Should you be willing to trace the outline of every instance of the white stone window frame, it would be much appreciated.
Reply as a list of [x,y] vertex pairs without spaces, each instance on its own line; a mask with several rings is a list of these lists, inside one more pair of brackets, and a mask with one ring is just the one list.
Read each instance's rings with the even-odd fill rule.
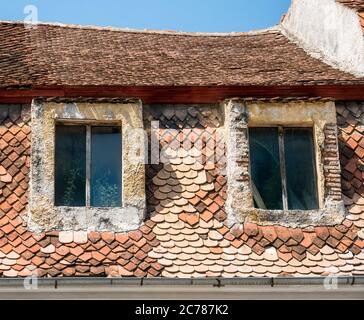
[[[70,102],[66,103],[58,102],[49,102],[45,100],[33,100],[31,110],[31,138],[32,142],[31,153],[30,184],[28,215],[28,227],[32,230],[38,232],[50,230],[71,231],[102,231],[123,232],[136,229],[140,226],[145,216],[146,207],[144,154],[147,148],[143,123],[142,104],[140,100],[130,100],[123,102]],[[65,123],[117,125],[121,127],[122,147],[122,168],[120,168],[122,176],[122,202],[121,207],[112,207],[108,208],[55,206],[55,128],[57,124]],[[133,153],[139,155],[134,158]]]
[[[341,198],[340,163],[339,159],[335,102],[328,100],[306,101],[302,100],[282,101],[267,101],[236,99],[230,99],[224,102],[227,163],[227,198],[225,206],[230,224],[236,223],[249,222],[257,223],[261,225],[273,225],[277,224],[289,227],[306,227],[320,225],[333,225],[341,223],[345,217],[345,207]],[[309,127],[313,128],[319,209],[313,210],[267,210],[255,208],[253,199],[250,169],[249,144],[249,127],[264,127],[262,126],[275,127],[282,126]]]

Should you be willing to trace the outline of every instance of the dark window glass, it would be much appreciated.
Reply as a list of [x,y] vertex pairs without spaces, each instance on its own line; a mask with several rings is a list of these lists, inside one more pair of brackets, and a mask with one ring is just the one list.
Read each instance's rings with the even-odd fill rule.
[[121,172],[122,168],[121,161],[121,133],[119,127],[92,127],[91,142],[91,206],[96,207],[116,207],[121,205]]
[[282,192],[280,170],[279,149],[278,132],[278,128],[250,128],[249,132],[250,152],[251,173],[252,179],[254,201],[257,207],[264,209],[283,209],[282,200]]
[[318,205],[316,185],[315,162],[313,144],[313,136],[311,128],[286,128],[284,131],[284,145],[285,153],[286,175],[287,187],[288,205],[289,209],[300,209],[302,210],[317,209]]
[[[310,210],[318,208],[318,201],[314,154],[313,133],[311,128],[282,128],[279,132],[277,128],[249,128],[250,160],[252,183],[252,190],[256,207],[264,209],[289,209]],[[287,203],[282,202],[285,193],[281,183],[285,183],[287,191],[286,193]],[[281,138],[278,137],[281,131]]]
[[55,155],[55,204],[58,206],[85,206],[85,191],[86,169],[86,128],[83,126],[56,126]]

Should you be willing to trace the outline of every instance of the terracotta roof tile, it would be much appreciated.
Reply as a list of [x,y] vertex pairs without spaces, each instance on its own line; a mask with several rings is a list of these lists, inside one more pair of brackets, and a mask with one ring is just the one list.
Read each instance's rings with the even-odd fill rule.
[[[331,271],[349,274],[363,274],[363,237],[364,206],[361,202],[361,187],[356,180],[363,181],[363,176],[345,173],[350,157],[354,156],[351,171],[355,173],[360,170],[358,154],[352,153],[349,158],[342,151],[341,158],[343,166],[343,181],[346,182],[343,192],[350,202],[349,207],[350,213],[341,225],[329,227],[319,227],[303,229],[294,229],[281,226],[262,226],[252,223],[236,224],[230,227],[226,223],[226,214],[223,209],[224,190],[197,191],[192,197],[177,196],[178,192],[150,183],[154,187],[148,190],[148,199],[152,198],[155,192],[167,191],[168,201],[158,201],[155,205],[149,206],[152,210],[151,215],[139,229],[128,233],[102,233],[91,232],[87,235],[85,244],[85,233],[63,232],[51,232],[38,235],[33,234],[21,225],[19,217],[23,214],[26,203],[19,205],[19,212],[13,210],[13,206],[8,201],[10,193],[0,201],[1,208],[9,206],[0,219],[0,227],[9,234],[0,238],[0,258],[3,262],[0,266],[4,276],[27,276],[30,272],[23,267],[32,265],[38,267],[37,272],[40,276],[70,276],[81,275],[106,276],[156,276],[190,277],[220,275],[225,277],[238,276],[277,276],[287,274],[295,276],[313,275],[323,275]],[[150,175],[151,179],[155,176],[168,181],[168,185],[175,186],[180,185],[186,187],[196,185],[200,187],[208,185],[226,185],[226,179],[217,171],[209,171],[208,181],[203,180],[194,181],[206,170],[204,165],[198,165],[190,159],[184,160],[188,153],[179,151],[180,160],[174,162],[191,163],[182,168],[183,175],[172,174],[174,169],[167,164],[160,166]],[[354,119],[362,119],[362,111],[347,108],[339,109],[338,119],[341,145],[339,150],[345,150],[343,145],[351,136],[345,136],[341,127],[345,128],[350,125],[352,134],[359,142],[358,134],[362,134],[360,121],[347,121],[349,113]],[[209,207],[213,204],[219,207],[219,211],[205,209],[196,214],[199,202]],[[8,129],[19,124],[11,122],[6,126],[0,125],[1,134],[18,131]],[[5,156],[9,161],[0,160],[0,164],[6,170],[11,167],[10,151]],[[196,114],[195,126],[199,123],[201,115],[190,110],[189,114]],[[13,191],[24,178],[16,174],[20,180],[15,182]],[[19,157],[28,152],[29,145],[19,153]],[[179,111],[177,119],[188,119]],[[173,121],[177,115],[172,113],[168,115]],[[201,200],[197,203],[193,202],[195,197]],[[343,111],[347,118],[341,119]],[[21,167],[30,165],[22,162]],[[8,185],[0,185],[0,190]],[[9,201],[15,203],[13,196]],[[164,135],[163,128],[159,134]],[[16,120],[20,116],[13,116]]]
[[[309,56],[301,49],[291,42],[277,30],[254,33],[245,33],[225,35],[203,35],[162,32],[141,32],[82,27],[63,26],[39,24],[36,29],[26,29],[23,23],[14,23],[0,22],[0,39],[2,46],[0,53],[1,68],[0,81],[2,87],[17,86],[42,86],[46,85],[89,86],[99,85],[108,86],[179,86],[242,85],[287,85],[345,83],[351,83],[361,81],[350,75],[336,70]],[[176,117],[180,122],[185,120],[182,113],[177,113]],[[62,49],[57,43],[63,43]],[[17,138],[22,139],[23,134]]]
[[364,4],[362,0],[336,0],[336,2],[340,3],[346,6],[347,6],[352,9],[360,12],[364,11]]
[[258,228],[256,224],[249,223],[245,223],[244,226],[244,232],[249,236],[256,236],[258,233]]

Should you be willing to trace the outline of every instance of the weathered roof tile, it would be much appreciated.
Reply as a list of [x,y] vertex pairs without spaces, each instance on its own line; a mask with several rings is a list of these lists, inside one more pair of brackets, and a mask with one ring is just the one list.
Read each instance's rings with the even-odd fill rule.
[[[114,29],[40,24],[34,29],[25,28],[24,23],[0,22],[0,62],[2,66],[0,73],[0,87],[33,86],[98,86],[200,86],[223,85],[286,85],[352,83],[362,81],[346,73],[336,70],[320,61],[311,57],[280,33],[278,29],[254,33],[242,33],[223,35],[208,35],[165,32],[147,32],[118,30]],[[177,113],[178,121],[184,121],[184,113]]]

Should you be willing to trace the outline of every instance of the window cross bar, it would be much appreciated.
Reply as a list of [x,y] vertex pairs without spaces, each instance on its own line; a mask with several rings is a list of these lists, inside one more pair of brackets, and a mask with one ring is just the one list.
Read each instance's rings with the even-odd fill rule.
[[91,126],[87,124],[86,129],[86,185],[85,189],[86,195],[86,207],[90,207],[91,205],[91,187],[90,183],[91,177]]
[[280,167],[281,178],[282,192],[282,198],[283,210],[288,210],[288,203],[287,188],[286,171],[284,143],[284,131],[283,127],[279,126],[278,128],[279,136],[279,147]]

